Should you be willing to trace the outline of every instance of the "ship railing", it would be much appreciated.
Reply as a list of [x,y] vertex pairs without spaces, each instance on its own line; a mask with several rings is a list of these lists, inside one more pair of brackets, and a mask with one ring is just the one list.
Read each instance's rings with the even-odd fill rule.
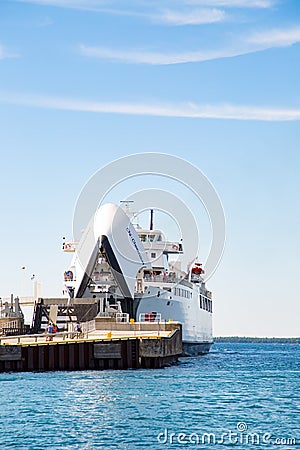
[[[97,318],[100,318],[115,319],[116,322],[121,323],[129,323],[129,314],[127,313],[122,313],[118,312],[114,314],[113,314],[106,312],[101,312],[103,313],[98,313]],[[96,330],[96,320],[92,320],[87,322],[82,323],[82,330],[85,334],[86,333]]]
[[146,282],[159,282],[170,283],[174,283],[178,282],[182,280],[182,278],[174,277],[175,276],[157,275],[152,276],[150,275],[145,275],[143,279],[145,283]]
[[82,323],[82,329],[83,333],[87,333],[88,334],[90,332],[95,330],[96,329],[95,320],[93,320],[86,322]]
[[70,331],[51,333],[28,334],[24,335],[13,335],[7,336],[4,334],[0,335],[0,345],[14,345],[25,344],[23,345],[34,343],[42,343],[50,341],[53,342],[59,342],[71,339],[77,340],[84,339],[88,339],[89,335],[89,331],[78,332],[74,330]]
[[129,322],[129,314],[127,313],[117,313],[116,316],[116,322],[130,323]]
[[[0,329],[12,329],[10,330],[19,329],[20,327],[20,319],[16,318],[16,320],[9,320],[6,322],[2,322],[0,325]],[[3,318],[8,318],[4,316],[3,316]]]
[[110,311],[103,312],[99,312],[97,315],[97,318],[107,318],[112,319],[110,318],[115,318],[117,313],[118,313],[117,310],[112,310],[114,309],[110,307]]
[[139,316],[139,322],[161,322],[161,313],[152,312],[150,313],[141,313]]
[[[15,298],[14,297],[14,302],[17,298],[19,302],[19,305],[26,306],[33,306],[35,302],[36,298],[32,296],[19,296]],[[3,307],[7,302],[11,307],[11,297],[5,297],[1,299],[0,300],[0,307]]]

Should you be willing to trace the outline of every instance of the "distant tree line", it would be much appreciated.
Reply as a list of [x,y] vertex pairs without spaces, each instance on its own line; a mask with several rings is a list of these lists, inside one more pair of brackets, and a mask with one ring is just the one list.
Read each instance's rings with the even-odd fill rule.
[[231,336],[227,337],[217,336],[219,337],[214,337],[214,342],[217,343],[275,343],[300,344],[300,337],[283,338],[277,337],[249,337]]

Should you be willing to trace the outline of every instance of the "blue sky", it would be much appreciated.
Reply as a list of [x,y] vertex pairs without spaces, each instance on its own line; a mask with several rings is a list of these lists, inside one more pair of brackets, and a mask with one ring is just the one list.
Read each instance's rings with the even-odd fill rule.
[[300,3],[296,0],[228,0],[134,1],[130,2],[90,0],[3,0],[0,5],[0,106],[1,122],[0,145],[1,153],[0,186],[1,224],[0,293],[2,297],[19,292],[23,275],[23,294],[30,293],[32,272],[42,282],[44,296],[60,295],[63,271],[68,264],[68,257],[60,252],[62,235],[71,236],[73,210],[82,186],[95,171],[112,160],[129,154],[149,151],[170,153],[185,158],[199,167],[213,183],[222,200],[227,220],[227,244],[221,265],[209,283],[215,298],[214,334],[288,336],[300,334],[298,318],[300,312],[297,274],[299,253],[299,143],[300,98],[299,89],[300,61]]

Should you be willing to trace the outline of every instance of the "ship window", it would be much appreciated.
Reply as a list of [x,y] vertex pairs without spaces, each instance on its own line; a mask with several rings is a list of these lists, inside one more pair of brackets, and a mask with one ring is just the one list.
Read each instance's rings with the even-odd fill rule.
[[143,233],[140,237],[140,238],[142,242],[146,242],[146,240],[147,236],[144,234]]
[[162,236],[160,235],[157,236],[157,241],[162,241]]
[[151,253],[151,258],[156,258],[156,253]]

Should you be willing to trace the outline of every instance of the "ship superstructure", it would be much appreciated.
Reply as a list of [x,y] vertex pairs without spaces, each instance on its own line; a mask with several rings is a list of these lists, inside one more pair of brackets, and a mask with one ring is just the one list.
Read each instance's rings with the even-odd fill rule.
[[182,323],[183,331],[183,347],[185,355],[195,355],[208,352],[212,343],[212,293],[206,289],[201,263],[194,263],[185,271],[181,269],[180,258],[184,251],[182,241],[168,241],[160,230],[153,229],[153,215],[148,230],[133,225],[123,209],[113,204],[105,204],[98,209],[78,243],[63,241],[63,251],[73,253],[73,259],[69,269],[64,274],[64,297],[93,297],[99,301],[98,316],[108,316],[119,315],[136,320],[155,321],[178,321]]

